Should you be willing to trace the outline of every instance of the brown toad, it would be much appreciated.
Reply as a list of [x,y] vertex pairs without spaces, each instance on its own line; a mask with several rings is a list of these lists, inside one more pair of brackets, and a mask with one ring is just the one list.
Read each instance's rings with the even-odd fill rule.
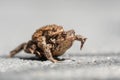
[[87,38],[86,38],[83,36],[79,35],[75,35],[75,31],[74,30],[64,31],[63,27],[62,26],[58,26],[58,25],[53,24],[51,25],[44,26],[36,31],[32,36],[32,40],[31,40],[26,43],[24,43],[18,46],[18,47],[11,51],[9,57],[12,57],[20,51],[23,50],[28,53],[30,53],[34,54],[38,57],[41,58],[45,58],[53,62],[56,62],[59,61],[54,58],[55,57],[59,56],[65,53],[72,45],[75,40],[81,41],[81,48],[80,46],[81,50],[83,46]]

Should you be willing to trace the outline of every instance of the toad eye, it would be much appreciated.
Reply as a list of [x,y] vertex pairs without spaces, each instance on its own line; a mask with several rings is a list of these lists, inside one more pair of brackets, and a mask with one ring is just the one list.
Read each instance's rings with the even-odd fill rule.
[[55,28],[53,28],[52,31],[55,32],[58,30]]
[[65,31],[64,33],[63,31],[62,36],[65,37],[67,33]]

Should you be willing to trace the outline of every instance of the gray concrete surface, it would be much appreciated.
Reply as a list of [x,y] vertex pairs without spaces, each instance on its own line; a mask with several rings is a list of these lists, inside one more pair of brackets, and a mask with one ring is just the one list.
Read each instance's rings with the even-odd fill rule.
[[73,54],[65,55],[59,58],[65,58],[67,59],[63,61],[58,63],[53,63],[49,61],[41,61],[36,58],[33,56],[27,56],[19,55],[13,58],[6,58],[3,56],[0,57],[0,80],[120,80],[120,54],[115,54],[109,53],[111,54],[104,54],[101,53],[97,54]]

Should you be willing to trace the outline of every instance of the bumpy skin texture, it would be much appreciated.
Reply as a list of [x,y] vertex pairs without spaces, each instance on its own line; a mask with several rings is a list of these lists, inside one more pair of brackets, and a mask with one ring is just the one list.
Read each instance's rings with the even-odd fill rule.
[[83,37],[85,36],[79,35],[75,35],[75,31],[74,30],[64,31],[63,27],[61,26],[57,26],[59,25],[51,24],[53,25],[48,25],[44,26],[37,30],[36,31],[32,36],[32,39],[26,43],[23,43],[13,50],[11,51],[9,57],[13,57],[16,54],[22,50],[23,50],[27,53],[35,54],[37,57],[41,58],[45,58],[55,63],[55,62],[59,61],[53,58],[61,55],[65,53],[72,45],[75,40],[77,40],[81,42],[81,44],[80,48],[82,49],[83,46],[87,38]]

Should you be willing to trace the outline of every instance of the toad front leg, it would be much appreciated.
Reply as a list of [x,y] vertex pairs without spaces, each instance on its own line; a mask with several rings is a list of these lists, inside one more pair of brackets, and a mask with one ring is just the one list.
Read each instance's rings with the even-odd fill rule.
[[41,40],[43,41],[39,42],[38,41],[38,46],[40,49],[41,47],[44,53],[43,54],[46,58],[54,63],[58,62],[58,60],[54,59],[52,54],[51,51],[52,45],[46,43],[46,38],[45,37],[41,37]]
[[87,39],[87,38],[81,35],[76,35],[76,40],[81,41],[81,45],[80,48],[82,51],[83,46]]

